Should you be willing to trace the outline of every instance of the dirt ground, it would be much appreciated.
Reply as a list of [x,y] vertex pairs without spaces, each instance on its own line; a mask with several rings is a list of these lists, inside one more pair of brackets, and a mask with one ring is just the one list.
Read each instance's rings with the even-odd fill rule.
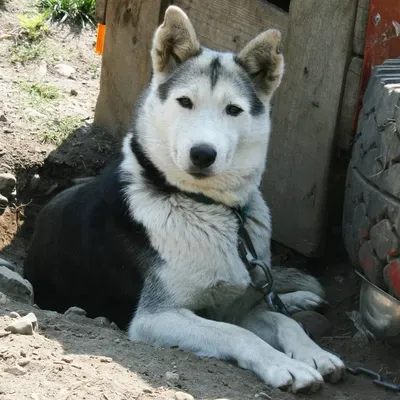
[[[17,15],[33,8],[31,0],[0,0],[0,173],[11,172],[17,177],[17,197],[0,217],[0,255],[13,261],[21,272],[26,247],[32,232],[35,216],[45,202],[76,179],[95,175],[108,159],[117,152],[118,144],[104,133],[92,128],[93,112],[98,93],[101,58],[94,53],[95,30],[88,28],[82,29],[67,25],[51,25],[41,39],[28,46]],[[254,398],[280,400],[309,397],[319,400],[376,399],[385,400],[400,398],[398,394],[378,388],[367,378],[348,376],[345,382],[335,386],[327,385],[323,392],[310,396],[300,395],[294,396],[267,388],[251,373],[226,362],[202,359],[176,349],[159,349],[129,342],[123,332],[99,325],[96,321],[81,317],[67,317],[51,311],[45,311],[9,300],[0,304],[0,400],[17,399],[43,400],[48,399],[174,399],[177,391],[189,393],[196,399],[221,399],[238,400]],[[392,381],[400,382],[400,367],[399,350],[377,342],[366,344],[351,339],[356,331],[345,311],[357,310],[359,284],[348,263],[340,242],[340,233],[336,227],[325,259],[307,260],[292,253],[281,246],[275,245],[276,262],[308,269],[321,279],[327,289],[330,306],[326,314],[332,324],[332,329],[321,341],[322,345],[342,355],[349,366],[361,365],[378,371]],[[32,336],[8,335],[3,330],[11,321],[9,314],[12,310],[24,315],[32,310],[39,320],[39,331]],[[75,68],[70,78],[59,74],[56,66],[61,63]],[[12,369],[17,364],[23,369]]]

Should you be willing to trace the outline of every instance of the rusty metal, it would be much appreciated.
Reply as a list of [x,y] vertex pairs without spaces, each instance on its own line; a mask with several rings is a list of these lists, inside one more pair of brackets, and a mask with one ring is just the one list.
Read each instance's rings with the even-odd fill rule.
[[387,59],[400,57],[400,5],[399,0],[370,0],[370,4],[369,15],[366,29],[364,53],[364,59],[356,110],[353,121],[353,132],[356,132],[357,128],[358,115],[362,105],[362,97],[367,86],[371,73],[373,67],[382,63]]

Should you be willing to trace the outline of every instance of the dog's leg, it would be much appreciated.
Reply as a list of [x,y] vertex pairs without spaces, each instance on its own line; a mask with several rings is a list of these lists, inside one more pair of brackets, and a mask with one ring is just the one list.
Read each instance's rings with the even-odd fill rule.
[[138,341],[165,347],[178,346],[182,349],[193,352],[201,356],[212,357],[222,359],[233,359],[237,361],[240,367],[253,371],[270,386],[288,389],[293,392],[306,389],[313,392],[319,389],[323,383],[322,375],[313,367],[292,359],[272,347],[253,333],[236,325],[204,319],[198,316],[188,309],[178,309],[152,313],[148,313],[139,309],[131,323],[129,330],[129,338],[134,341]]
[[288,268],[277,266],[272,266],[272,272],[274,279],[273,290],[278,293],[286,293],[300,291],[306,291],[311,292],[323,298],[325,297],[325,292],[322,286],[317,279],[312,276],[305,273],[295,268]]
[[291,314],[301,311],[310,310],[315,310],[327,303],[323,298],[316,294],[312,292],[308,291],[296,291],[296,292],[280,294],[279,297],[282,301],[287,309]]
[[267,311],[266,306],[263,304],[258,306],[254,309],[241,321],[240,325],[246,329],[251,331],[261,338],[275,347],[280,349],[289,357],[295,360],[301,361],[314,368],[323,376],[328,380],[332,382],[337,382],[343,377],[345,369],[344,364],[338,357],[322,349],[313,341],[309,338],[299,324],[290,318],[278,313]]

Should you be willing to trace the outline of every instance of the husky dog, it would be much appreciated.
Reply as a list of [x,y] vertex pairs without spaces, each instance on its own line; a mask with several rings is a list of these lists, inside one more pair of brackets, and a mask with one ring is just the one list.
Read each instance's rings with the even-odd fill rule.
[[[265,165],[270,129],[270,100],[281,81],[285,62],[279,48],[281,37],[278,30],[267,30],[248,43],[238,54],[217,52],[201,47],[191,22],[180,8],[171,5],[166,11],[164,23],[156,30],[151,53],[153,69],[152,80],[139,103],[132,127],[123,144],[121,159],[93,180],[70,188],[56,196],[41,212],[25,265],[25,276],[34,285],[36,302],[39,306],[63,311],[70,306],[81,306],[91,317],[103,315],[127,329],[130,340],[161,346],[177,346],[202,356],[236,360],[240,367],[254,371],[266,384],[294,392],[301,390],[316,391],[323,385],[324,378],[336,383],[345,371],[343,362],[314,343],[294,320],[279,313],[271,312],[259,293],[252,287],[250,275],[238,251],[238,219],[234,211],[240,207],[248,209],[245,225],[260,259],[270,265],[271,217],[259,189]],[[274,288],[290,311],[315,308],[323,301],[324,291],[315,279],[296,270],[273,267]]]

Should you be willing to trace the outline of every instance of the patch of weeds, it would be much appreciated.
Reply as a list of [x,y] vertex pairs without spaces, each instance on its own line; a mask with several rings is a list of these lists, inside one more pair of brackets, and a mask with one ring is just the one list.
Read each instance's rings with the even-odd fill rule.
[[39,3],[40,8],[48,12],[54,20],[61,20],[61,22],[67,21],[70,22],[79,22],[84,25],[88,23],[93,25],[95,21],[95,16],[96,0],[40,0]]
[[47,13],[31,12],[26,14],[20,14],[18,17],[20,25],[22,29],[22,33],[28,40],[32,42],[42,38],[45,33],[48,32],[49,28],[47,21],[48,19]]
[[32,43],[24,41],[20,41],[13,45],[10,49],[10,61],[13,63],[28,63],[41,58],[44,53],[44,47],[42,43]]
[[34,96],[37,96],[43,99],[49,100],[53,100],[59,98],[60,96],[60,92],[58,88],[54,86],[49,85],[40,83],[25,82],[21,82],[19,85],[23,90]]
[[56,145],[60,145],[72,132],[82,125],[83,118],[73,116],[55,119],[51,122],[47,123],[44,130],[42,130],[39,134],[41,141],[45,143],[51,143]]

